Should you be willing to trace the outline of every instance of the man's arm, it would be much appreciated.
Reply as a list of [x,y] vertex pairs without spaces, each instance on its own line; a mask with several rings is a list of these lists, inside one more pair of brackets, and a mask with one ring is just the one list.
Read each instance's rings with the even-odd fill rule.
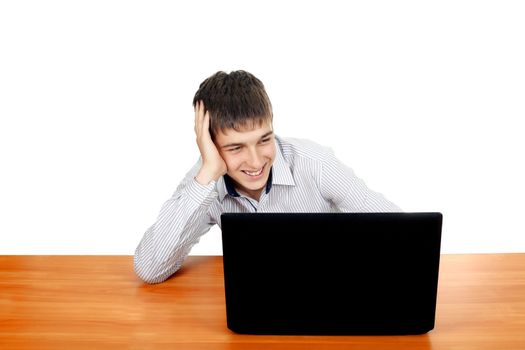
[[156,221],[145,233],[135,252],[134,261],[134,269],[138,276],[147,283],[158,283],[165,280],[179,269],[193,246],[198,242],[199,238],[209,230],[214,223],[208,213],[209,207],[217,197],[214,181],[205,186],[198,183],[194,178],[201,166],[199,162],[186,176],[170,199],[164,203]]
[[331,150],[327,150],[327,154],[323,158],[319,185],[324,198],[331,201],[338,209],[344,212],[401,212],[402,210],[396,205],[387,199],[380,193],[374,191],[368,188],[362,179],[358,178],[352,170],[336,158]]
[[213,223],[208,213],[209,207],[218,196],[215,186],[217,180],[228,171],[226,165],[212,140],[209,128],[210,122],[210,115],[205,109],[203,102],[199,101],[195,107],[195,128],[196,140],[201,156],[201,160],[186,176],[170,200],[164,204],[156,221],[146,232],[135,252],[134,267],[137,274],[140,278],[149,283],[157,283],[162,282],[178,270],[194,244],[198,242],[199,238],[210,229]]

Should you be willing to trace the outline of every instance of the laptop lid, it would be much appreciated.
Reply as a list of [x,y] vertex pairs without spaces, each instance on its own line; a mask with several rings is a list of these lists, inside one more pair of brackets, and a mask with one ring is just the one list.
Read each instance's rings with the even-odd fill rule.
[[354,334],[423,334],[434,328],[440,251],[442,217],[441,213],[228,213],[221,216],[227,325],[234,332],[248,334],[287,334],[291,335]]

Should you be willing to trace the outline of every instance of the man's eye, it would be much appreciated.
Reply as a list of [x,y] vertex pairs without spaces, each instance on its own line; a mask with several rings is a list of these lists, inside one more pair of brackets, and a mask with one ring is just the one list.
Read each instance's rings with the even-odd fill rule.
[[261,140],[262,143],[266,143],[270,141],[270,138],[266,138]]
[[232,152],[240,150],[240,147],[238,146],[236,147],[234,147],[227,150],[231,152]]

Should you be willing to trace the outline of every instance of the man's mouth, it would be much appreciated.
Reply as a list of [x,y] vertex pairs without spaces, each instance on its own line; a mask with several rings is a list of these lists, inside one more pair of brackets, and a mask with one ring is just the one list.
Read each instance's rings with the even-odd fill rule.
[[257,176],[261,175],[264,169],[264,165],[263,167],[255,171],[252,171],[242,170],[242,172],[248,175],[253,177],[257,177]]

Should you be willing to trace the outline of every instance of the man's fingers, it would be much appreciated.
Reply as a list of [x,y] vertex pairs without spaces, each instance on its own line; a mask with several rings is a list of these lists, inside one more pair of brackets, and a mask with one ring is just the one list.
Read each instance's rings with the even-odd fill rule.
[[195,131],[198,137],[199,136],[200,136],[202,132],[202,126],[204,115],[203,111],[204,107],[203,102],[199,100],[196,104],[195,109]]
[[198,121],[199,101],[197,101],[197,102],[194,109],[195,111],[194,126],[194,130],[197,135],[198,129]]
[[210,116],[209,111],[205,111],[205,106],[202,100],[198,101],[195,107],[195,132],[197,137],[197,141],[205,139],[211,139],[211,135],[209,131],[210,123]]
[[210,118],[209,113],[207,110],[204,116],[202,127],[202,133],[209,132]]

